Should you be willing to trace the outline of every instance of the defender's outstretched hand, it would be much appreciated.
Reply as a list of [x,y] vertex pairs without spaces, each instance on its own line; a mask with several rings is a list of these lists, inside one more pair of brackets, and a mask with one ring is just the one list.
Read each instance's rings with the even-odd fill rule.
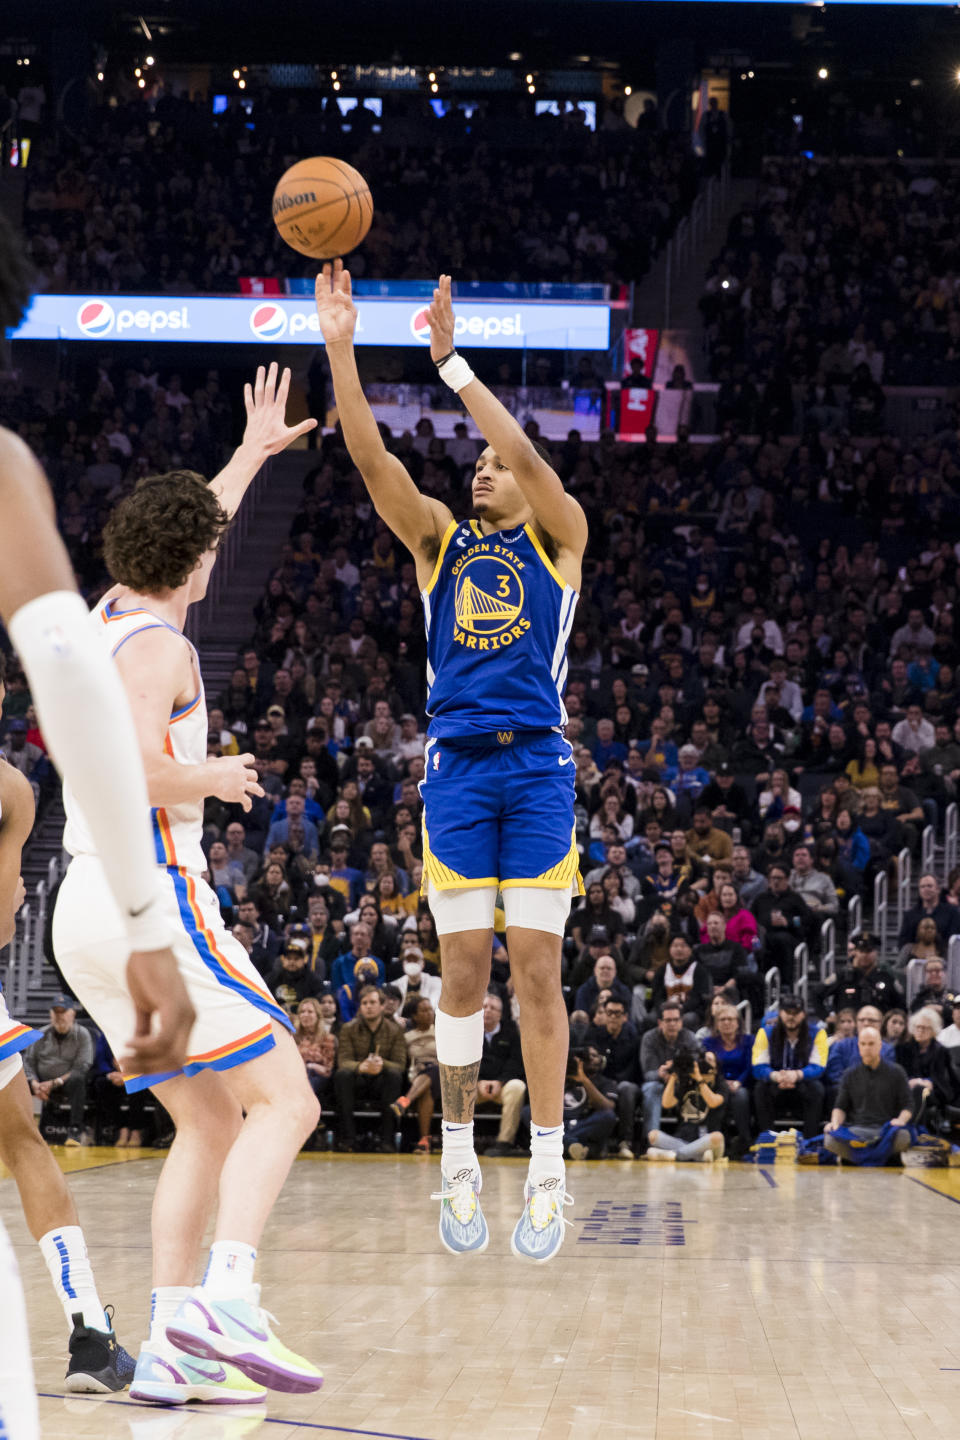
[[278,383],[279,366],[273,361],[266,371],[263,366],[258,367],[254,385],[244,384],[244,399],[247,421],[243,439],[244,447],[255,447],[265,455],[278,454],[294,441],[317,427],[318,421],[314,418],[307,419],[292,427],[286,425],[285,412],[291,378],[290,368],[284,369]]
[[432,301],[428,309],[428,320],[430,327],[430,347],[431,357],[435,363],[441,360],[454,349],[455,320],[451,296],[451,276],[443,274],[439,277],[438,288],[434,289]]
[[342,261],[338,259],[331,263],[325,263],[316,278],[315,289],[316,302],[321,331],[327,344],[340,340],[353,340],[358,313],[352,298],[351,278]]

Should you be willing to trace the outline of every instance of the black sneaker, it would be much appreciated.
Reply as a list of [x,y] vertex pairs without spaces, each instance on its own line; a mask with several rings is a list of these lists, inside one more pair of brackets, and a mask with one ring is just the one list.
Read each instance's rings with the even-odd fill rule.
[[69,1342],[70,1361],[65,1379],[65,1388],[68,1393],[97,1393],[104,1394],[123,1390],[131,1383],[136,1368],[134,1359],[119,1345],[112,1326],[113,1310],[109,1305],[105,1311],[112,1328],[105,1332],[86,1327],[81,1313],[72,1315],[73,1329]]

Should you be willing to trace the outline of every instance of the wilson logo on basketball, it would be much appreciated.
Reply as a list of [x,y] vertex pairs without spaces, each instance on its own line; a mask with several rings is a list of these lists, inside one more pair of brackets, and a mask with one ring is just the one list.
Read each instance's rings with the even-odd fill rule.
[[250,316],[250,327],[253,334],[258,338],[266,340],[274,340],[280,337],[285,333],[288,323],[288,318],[285,308],[272,303],[267,303],[256,306]]
[[83,335],[97,337],[108,334],[113,328],[115,321],[115,313],[110,304],[101,300],[89,300],[82,303],[77,313],[77,325]]
[[414,312],[410,320],[410,331],[414,338],[422,343],[429,344],[431,335],[427,307],[422,307]]
[[275,195],[272,207],[272,214],[274,218],[284,212],[307,203],[317,204],[317,195],[313,190],[292,195],[282,192]]

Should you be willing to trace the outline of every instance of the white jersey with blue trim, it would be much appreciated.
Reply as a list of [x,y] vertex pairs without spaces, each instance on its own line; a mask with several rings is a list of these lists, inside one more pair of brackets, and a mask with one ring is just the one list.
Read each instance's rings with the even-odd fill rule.
[[450,523],[443,537],[432,577],[422,593],[426,626],[429,736],[448,739],[490,736],[492,744],[502,735],[561,728],[568,718],[562,698],[567,676],[567,648],[579,593],[563,580],[531,525],[484,534],[477,520]]
[[[157,863],[200,875],[208,866],[201,847],[203,807],[201,802],[151,809],[151,819]],[[206,763],[208,726],[202,681],[197,695],[171,715],[164,743],[165,752],[179,763],[194,765]],[[178,629],[145,608],[121,609],[116,601],[104,600],[91,612],[91,620],[102,642],[114,656],[134,636],[149,629],[168,628],[187,645],[191,644]],[[71,856],[97,854],[93,837],[69,785],[65,783],[63,792],[66,821],[63,846]],[[109,745],[109,728],[107,724],[103,741]]]

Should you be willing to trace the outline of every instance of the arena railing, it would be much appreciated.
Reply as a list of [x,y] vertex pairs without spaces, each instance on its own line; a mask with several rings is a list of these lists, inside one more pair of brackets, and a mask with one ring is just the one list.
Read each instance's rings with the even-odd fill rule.
[[752,1007],[749,999],[744,999],[739,1002],[736,1008],[741,1018],[742,1029],[744,1034],[752,1034],[753,1030],[753,1024]]
[[926,825],[922,833],[921,840],[921,873],[935,873],[934,869],[936,845],[936,833],[933,825]]
[[777,966],[771,966],[764,976],[764,993],[765,1013],[773,1007],[778,1007],[782,986],[780,972]]
[[809,969],[810,959],[809,948],[806,943],[802,943],[795,948],[794,955],[794,977],[793,990],[800,997],[806,1009],[807,1004],[809,985]]
[[946,886],[950,873],[957,866],[958,846],[958,807],[956,802],[951,802],[947,807],[945,814],[942,884]]
[[951,992],[955,994],[960,990],[960,934],[949,937],[947,951],[947,985]]
[[886,870],[881,870],[876,876],[874,881],[873,904],[873,930],[878,939],[881,957],[886,955],[889,927],[889,911],[888,878]]
[[896,925],[898,934],[906,911],[910,908],[910,899],[912,880],[912,857],[909,849],[905,847],[899,851],[897,858],[896,897]]
[[820,928],[820,944],[819,971],[820,981],[824,982],[833,974],[836,961],[836,925],[833,917],[825,919]]
[[850,897],[847,908],[847,941],[856,938],[861,932],[863,927],[862,918],[862,898],[859,894]]

